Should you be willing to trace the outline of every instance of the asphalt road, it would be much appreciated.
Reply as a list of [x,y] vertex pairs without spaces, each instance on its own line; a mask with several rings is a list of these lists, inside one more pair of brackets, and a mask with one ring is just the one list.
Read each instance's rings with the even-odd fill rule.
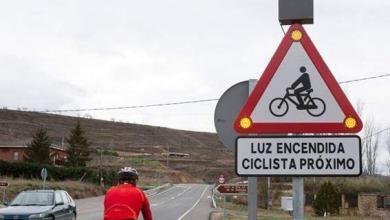
[[[177,184],[153,196],[149,196],[154,219],[159,220],[206,220],[209,218],[209,214],[212,210],[211,205],[211,186],[200,184]],[[78,220],[95,220],[102,219],[103,213],[103,197],[95,197],[93,198],[82,199],[76,201],[78,212]],[[140,214],[140,219],[142,219],[142,214]]]

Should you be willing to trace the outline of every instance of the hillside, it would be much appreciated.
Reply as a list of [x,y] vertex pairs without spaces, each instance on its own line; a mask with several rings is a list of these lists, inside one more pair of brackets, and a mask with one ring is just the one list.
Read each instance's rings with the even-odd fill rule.
[[[214,181],[218,175],[223,174],[229,177],[233,177],[234,169],[234,158],[233,153],[227,150],[219,141],[215,133],[211,133],[187,131],[151,126],[82,118],[51,114],[6,110],[0,110],[0,145],[22,145],[30,142],[32,135],[37,128],[42,127],[46,128],[54,144],[60,145],[62,139],[68,135],[70,130],[79,119],[85,129],[90,140],[93,148],[102,148],[109,151],[114,151],[120,156],[105,155],[103,159],[103,165],[106,167],[129,165],[134,166],[140,166],[144,173],[147,173],[149,178],[160,178],[177,182],[200,181]],[[161,154],[168,152],[168,147],[170,152],[190,153],[190,158],[169,158],[167,167],[166,157]],[[100,157],[96,154],[94,159],[89,166],[96,166],[100,161]]]

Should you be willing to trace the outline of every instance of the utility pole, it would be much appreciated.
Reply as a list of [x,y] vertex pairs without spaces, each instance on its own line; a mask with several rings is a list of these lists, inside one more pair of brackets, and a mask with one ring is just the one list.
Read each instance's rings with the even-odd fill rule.
[[168,150],[166,160],[166,165],[168,169],[169,167],[169,160],[170,148],[169,143],[167,146]]

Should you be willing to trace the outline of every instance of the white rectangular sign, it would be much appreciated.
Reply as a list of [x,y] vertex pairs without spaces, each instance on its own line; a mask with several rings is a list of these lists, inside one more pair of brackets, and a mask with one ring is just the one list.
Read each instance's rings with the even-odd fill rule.
[[236,141],[236,173],[240,176],[357,176],[361,175],[362,170],[361,155],[361,141],[359,136],[262,136],[258,137],[254,136],[248,136],[244,137],[238,137]]

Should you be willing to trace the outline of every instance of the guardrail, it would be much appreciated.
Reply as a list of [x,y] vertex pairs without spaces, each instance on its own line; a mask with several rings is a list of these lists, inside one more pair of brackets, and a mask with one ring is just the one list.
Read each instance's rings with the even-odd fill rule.
[[211,195],[212,202],[212,206],[214,209],[218,207],[217,206],[215,199],[215,184],[212,188],[212,197]]

